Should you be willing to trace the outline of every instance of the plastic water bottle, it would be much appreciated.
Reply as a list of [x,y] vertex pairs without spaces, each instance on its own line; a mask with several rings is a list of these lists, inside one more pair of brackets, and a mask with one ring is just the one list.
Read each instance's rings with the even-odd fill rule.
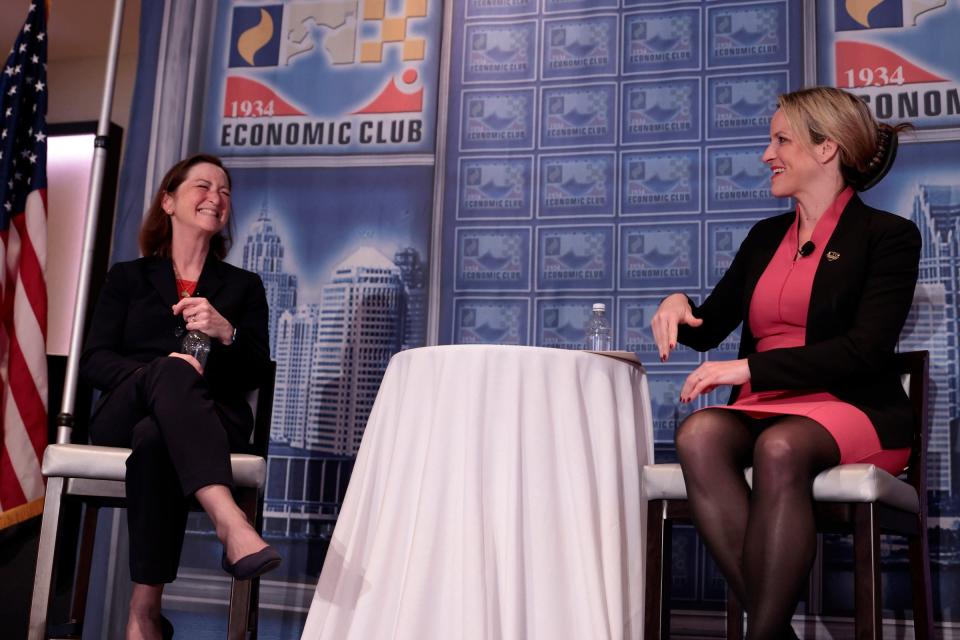
[[211,341],[209,335],[197,330],[191,330],[183,337],[181,345],[181,353],[192,355],[200,364],[204,369],[211,347]]
[[586,345],[588,350],[599,351],[607,351],[612,350],[612,333],[610,324],[606,316],[606,307],[604,303],[594,303],[592,309],[592,315],[586,327]]

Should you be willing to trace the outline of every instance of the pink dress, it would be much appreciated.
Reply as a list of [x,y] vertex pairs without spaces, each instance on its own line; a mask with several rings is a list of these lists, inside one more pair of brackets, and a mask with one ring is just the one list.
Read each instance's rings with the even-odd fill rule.
[[[805,341],[807,314],[814,277],[823,253],[845,207],[853,195],[853,190],[847,187],[837,198],[816,224],[811,239],[816,248],[807,256],[797,258],[798,238],[798,223],[793,223],[758,282],[752,297],[748,317],[750,329],[757,342],[757,351],[803,346]],[[903,470],[909,458],[910,448],[884,450],[869,418],[863,411],[825,391],[777,391],[753,392],[749,382],[743,385],[735,403],[721,408],[736,409],[752,417],[759,418],[775,415],[800,415],[815,420],[829,431],[837,443],[841,453],[840,464],[871,463],[895,475]]]

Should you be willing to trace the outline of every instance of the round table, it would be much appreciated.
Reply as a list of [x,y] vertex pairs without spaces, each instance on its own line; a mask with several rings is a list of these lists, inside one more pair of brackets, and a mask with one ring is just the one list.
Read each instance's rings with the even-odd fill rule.
[[650,406],[645,373],[638,363],[593,353],[531,347],[480,345],[454,345],[407,350],[394,356],[387,369],[365,431],[345,500],[333,535],[303,633],[303,639],[356,640],[604,639],[639,638],[642,632],[645,515],[639,485],[642,466],[653,461]]

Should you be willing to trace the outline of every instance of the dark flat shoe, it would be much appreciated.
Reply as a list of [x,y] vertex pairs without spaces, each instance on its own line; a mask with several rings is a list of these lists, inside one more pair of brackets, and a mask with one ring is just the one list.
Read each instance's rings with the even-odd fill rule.
[[224,553],[221,563],[223,570],[238,580],[248,580],[264,574],[278,567],[281,563],[281,556],[274,548],[268,545],[264,549],[241,558],[234,564],[229,563]]
[[162,614],[160,617],[161,624],[161,628],[162,636],[163,640],[171,640],[174,635],[174,628],[171,622],[165,617]]

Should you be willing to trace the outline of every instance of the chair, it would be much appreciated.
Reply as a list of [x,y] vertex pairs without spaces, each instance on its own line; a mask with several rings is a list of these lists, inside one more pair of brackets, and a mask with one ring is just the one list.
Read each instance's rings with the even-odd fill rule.
[[[926,350],[896,354],[895,365],[910,399],[913,410],[914,441],[905,478],[898,479],[870,464],[839,465],[821,473],[814,479],[813,491],[818,532],[852,533],[854,541],[854,573],[855,631],[857,639],[882,637],[880,569],[880,534],[891,533],[907,537],[913,592],[914,629],[917,640],[933,640],[933,618],[927,532],[926,449],[929,354]],[[652,640],[669,637],[669,597],[672,523],[691,520],[682,472],[678,464],[645,465],[642,478],[643,492],[648,502],[645,616],[645,639]],[[743,638],[743,609],[728,588],[726,629],[728,638]],[[752,482],[752,468],[745,471],[748,483]]]
[[[62,637],[81,638],[98,512],[101,507],[125,507],[125,462],[131,449],[77,444],[53,444],[46,447],[41,469],[47,481],[29,626],[29,640]],[[252,435],[252,454],[231,454],[235,500],[259,532],[262,528],[263,492],[266,479],[266,458],[272,411],[275,365],[272,361],[260,387],[249,395],[256,423]],[[56,563],[58,529],[66,501],[80,501],[86,506],[77,563],[69,623],[48,631],[47,619]],[[231,580],[227,639],[255,639],[257,635],[259,578],[247,581]]]

